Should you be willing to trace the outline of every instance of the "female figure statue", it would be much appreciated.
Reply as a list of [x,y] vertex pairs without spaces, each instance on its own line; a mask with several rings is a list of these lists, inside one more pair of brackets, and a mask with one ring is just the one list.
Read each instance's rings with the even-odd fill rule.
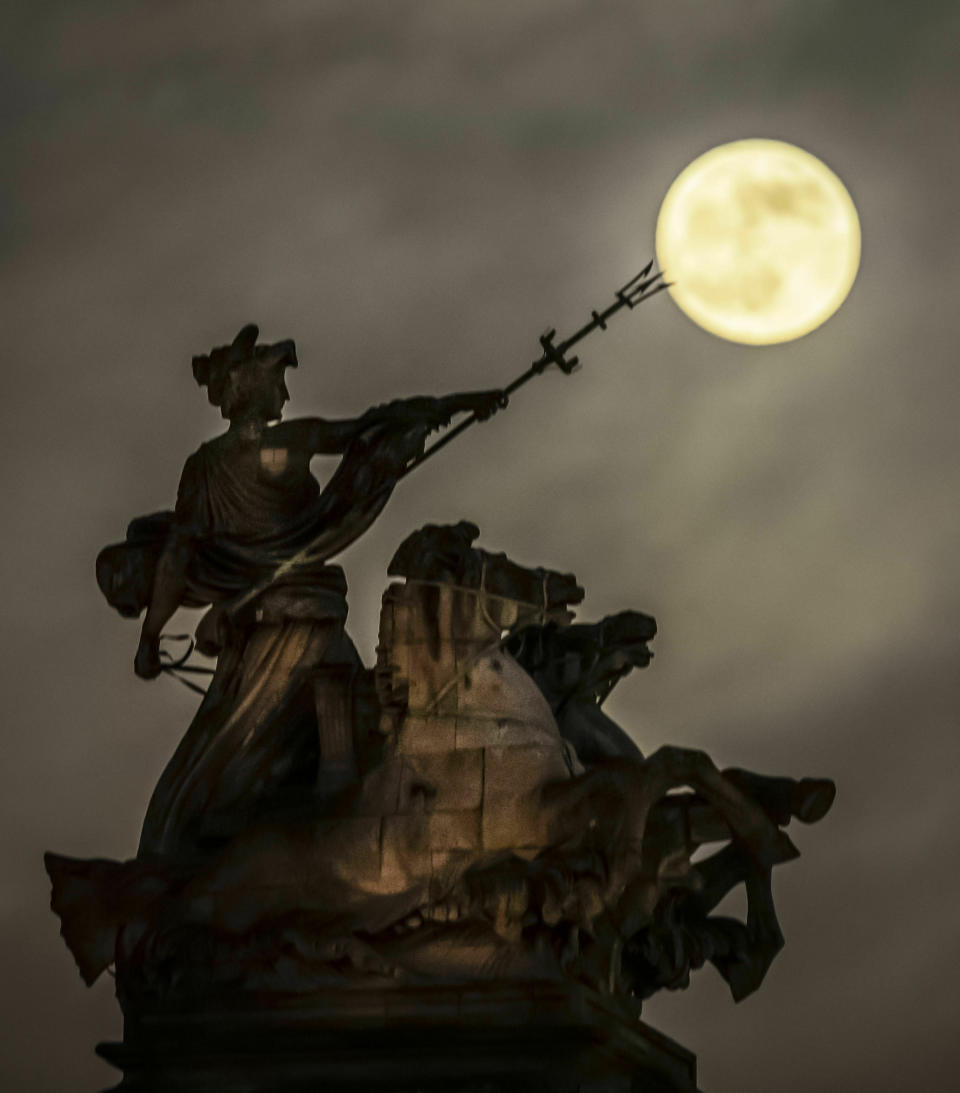
[[[303,419],[279,422],[288,393],[283,372],[298,363],[293,341],[257,346],[258,327],[249,324],[231,344],[193,359],[193,375],[230,424],[226,432],[201,446],[183,466],[175,512],[135,520],[124,546],[107,548],[98,561],[98,578],[109,600],[127,615],[147,606],[134,667],[139,677],[150,680],[160,674],[159,634],[179,606],[212,605],[196,631],[199,650],[219,657],[211,685],[192,723],[163,774],[149,805],[140,842],[140,856],[203,853],[221,844],[266,807],[312,785],[316,767],[316,740],[312,675],[321,664],[361,668],[355,648],[344,631],[346,582],[341,568],[326,561],[363,533],[382,509],[409,461],[420,452],[427,434],[463,410],[487,418],[504,400],[499,391],[401,400],[349,420]],[[323,492],[309,471],[310,458],[319,454],[343,455],[340,467]]]

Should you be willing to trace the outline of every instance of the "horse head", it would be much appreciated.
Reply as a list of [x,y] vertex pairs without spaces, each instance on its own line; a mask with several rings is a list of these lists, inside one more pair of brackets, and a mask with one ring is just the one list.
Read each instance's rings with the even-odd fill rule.
[[468,521],[461,521],[456,524],[446,525],[428,524],[407,536],[395,552],[387,568],[388,576],[401,576],[417,580],[443,580],[455,584],[461,583],[472,552],[472,543],[479,535],[479,527]]

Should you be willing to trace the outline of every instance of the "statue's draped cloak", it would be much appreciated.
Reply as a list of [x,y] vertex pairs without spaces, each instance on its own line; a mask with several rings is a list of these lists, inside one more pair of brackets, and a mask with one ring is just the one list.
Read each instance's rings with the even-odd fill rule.
[[[384,433],[363,439],[364,452],[346,458],[323,492],[303,464],[276,473],[264,471],[257,448],[234,443],[228,435],[203,445],[184,465],[175,514],[153,518],[159,530],[190,545],[183,602],[189,605],[213,604],[197,630],[201,648],[219,651],[217,670],[197,714],[163,774],[149,804],[140,843],[140,855],[183,854],[229,837],[264,806],[305,788],[317,764],[311,674],[321,663],[361,667],[355,648],[342,629],[347,612],[343,569],[323,561],[361,534],[381,510],[395,484],[400,464],[392,455],[390,437]],[[312,557],[273,580],[277,568],[310,545]]]

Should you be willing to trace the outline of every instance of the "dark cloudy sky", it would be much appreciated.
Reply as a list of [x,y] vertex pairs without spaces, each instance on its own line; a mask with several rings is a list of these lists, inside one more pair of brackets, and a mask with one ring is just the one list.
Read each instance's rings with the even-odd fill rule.
[[85,991],[48,913],[41,850],[116,858],[133,854],[148,794],[191,716],[192,696],[168,678],[146,685],[131,674],[137,628],[108,611],[93,582],[93,557],[135,515],[170,504],[184,458],[221,423],[191,379],[189,359],[255,319],[267,340],[295,337],[302,364],[289,378],[293,412],[344,415],[394,396],[503,384],[527,364],[546,325],[575,326],[651,255],[656,210],[672,178],[704,149],[750,135],[788,139],[821,157],[848,185],[863,219],[863,268],[845,307],[820,330],[781,348],[741,348],[699,331],[663,296],[586,345],[576,377],[546,376],[404,484],[372,533],[345,555],[354,637],[370,661],[386,561],[401,538],[422,521],[473,518],[490,548],[577,573],[587,590],[583,619],[634,606],[660,620],[654,665],[622,686],[611,707],[647,751],[666,741],[704,747],[720,762],[776,773],[831,774],[840,785],[836,809],[822,825],[795,833],[804,857],[780,870],[775,887],[788,944],[758,995],[735,1007],[710,969],[687,992],[648,1003],[646,1019],[696,1052],[707,1093],[946,1089],[957,1067],[958,875],[958,408],[958,7],[950,0],[893,4],[866,0],[538,0],[142,3],[33,1],[3,7],[0,299],[3,313],[4,693],[2,951],[2,1089],[94,1091],[111,1081],[92,1044],[120,1033],[109,979]]

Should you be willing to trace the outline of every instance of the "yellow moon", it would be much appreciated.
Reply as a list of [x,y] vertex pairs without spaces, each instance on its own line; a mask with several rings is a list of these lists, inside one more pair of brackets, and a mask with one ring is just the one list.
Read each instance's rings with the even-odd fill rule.
[[775,140],[751,139],[720,145],[697,158],[674,180],[661,206],[656,229],[656,253],[676,304],[697,324],[722,338],[741,343],[760,345],[791,341],[818,327],[840,307],[852,287],[860,261],[860,226],[854,203],[840,179],[815,156],[791,144]]

